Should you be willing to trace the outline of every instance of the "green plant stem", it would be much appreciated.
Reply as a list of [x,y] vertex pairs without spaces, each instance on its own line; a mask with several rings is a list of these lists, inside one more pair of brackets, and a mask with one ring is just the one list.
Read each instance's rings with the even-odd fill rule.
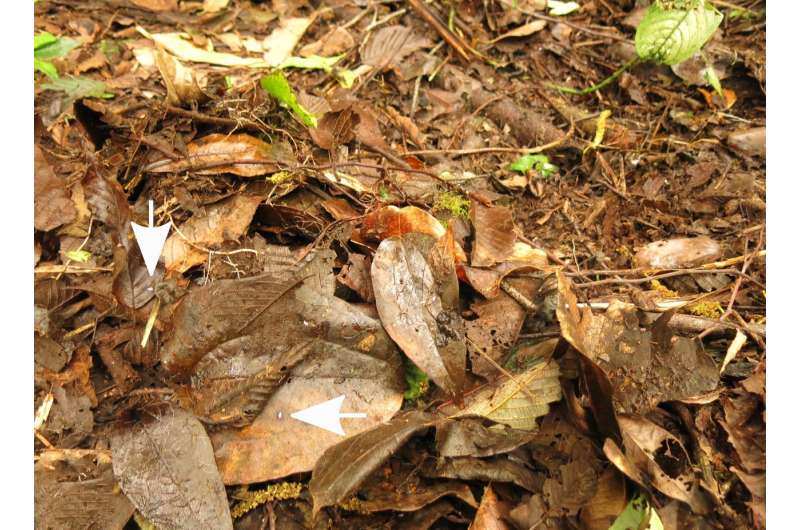
[[601,89],[611,84],[623,73],[641,61],[639,57],[635,57],[624,64],[608,77],[596,84],[584,89],[577,89],[569,87],[550,84],[548,86],[561,92],[577,95],[586,95]]

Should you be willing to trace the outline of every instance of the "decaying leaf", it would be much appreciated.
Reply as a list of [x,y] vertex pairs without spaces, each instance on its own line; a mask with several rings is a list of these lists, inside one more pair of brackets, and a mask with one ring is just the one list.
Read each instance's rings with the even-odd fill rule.
[[76,216],[76,211],[65,184],[54,172],[40,147],[35,144],[34,155],[34,227],[39,230],[51,230],[74,220]]
[[590,361],[594,363],[608,376],[614,392],[613,399],[620,411],[631,413],[645,413],[661,402],[692,397],[713,390],[719,379],[718,371],[712,359],[691,339],[672,335],[668,327],[669,314],[665,314],[648,330],[642,330],[635,306],[613,301],[605,314],[595,314],[587,307],[580,309],[568,278],[559,271],[558,276],[559,295],[557,314],[563,336]]
[[465,405],[461,410],[452,405],[444,409],[445,413],[456,416],[480,416],[516,429],[531,431],[537,428],[536,419],[548,413],[550,403],[557,401],[561,398],[561,391],[558,365],[551,360],[546,363],[540,363],[521,373],[514,374],[513,380],[504,375],[491,384],[487,384],[476,391],[465,396]]
[[262,201],[264,197],[237,194],[216,204],[207,207],[205,215],[193,217],[181,226],[176,228],[166,241],[162,253],[167,271],[184,272],[192,267],[205,262],[208,258],[208,250],[228,240],[237,240],[247,231],[257,207]]
[[391,205],[372,210],[362,221],[362,229],[364,237],[381,240],[414,232],[425,234],[438,239],[445,234],[445,229],[441,222],[428,212],[415,206],[398,207]]
[[107,451],[87,452],[83,454],[79,451],[66,451],[55,449],[42,452],[34,467],[35,527],[44,530],[74,528],[101,528],[109,530],[122,530],[134,512],[134,507],[117,486],[113,473],[110,456]]
[[710,500],[693,478],[690,459],[682,443],[673,435],[661,427],[642,417],[626,415],[620,415],[618,419],[623,438],[624,454],[610,438],[605,440],[604,451],[611,462],[625,475],[645,488],[653,487],[670,497],[688,504],[696,514],[706,514],[711,508]]
[[480,457],[492,456],[512,451],[533,439],[535,435],[529,431],[523,431],[512,429],[504,425],[485,426],[485,420],[467,417],[445,423],[438,427],[436,433],[436,444],[439,455],[443,457],[461,457],[465,456]]
[[608,466],[598,479],[596,492],[580,512],[580,520],[587,530],[608,530],[611,525],[626,505],[626,490],[624,477],[612,466]]
[[374,257],[371,272],[377,308],[387,332],[411,360],[433,379],[435,383],[452,395],[459,395],[463,389],[466,359],[466,348],[464,340],[464,325],[458,310],[458,286],[452,254],[441,243],[447,238],[436,240],[424,234],[412,233],[400,237],[387,239],[381,243]]
[[303,57],[309,57],[314,55],[318,55],[324,57],[330,57],[346,51],[355,46],[355,40],[347,29],[338,26],[332,29],[318,40],[303,47],[299,50],[299,55]]
[[233,528],[225,490],[216,465],[210,441],[201,423],[188,412],[175,408],[165,408],[152,415],[148,411],[137,421],[123,426],[112,435],[111,442],[114,474],[126,495],[141,513],[160,528],[179,529],[213,528],[223,530]]
[[474,519],[468,530],[510,530],[511,527],[502,518],[508,514],[508,506],[503,502],[498,499],[490,485],[485,488],[481,502]]
[[488,207],[473,201],[471,212],[471,221],[475,227],[475,240],[471,258],[471,265],[477,267],[487,267],[504,261],[512,255],[516,238],[511,210],[504,207]]
[[488,44],[493,44],[499,41],[510,38],[526,37],[544,29],[547,25],[547,21],[543,20],[535,20],[513,29],[491,40]]
[[416,34],[409,28],[404,26],[394,25],[384,27],[375,32],[361,50],[361,57],[363,62],[380,70],[398,65],[406,57],[415,51],[430,46],[432,42]]
[[330,447],[321,457],[314,468],[309,487],[314,503],[314,513],[318,512],[321,508],[338,503],[354,492],[363,481],[395,451],[416,433],[434,425],[437,419],[429,414],[414,411],[395,417],[390,423],[379,425]]
[[[279,169],[279,163],[290,165],[294,163],[292,152],[286,144],[269,144],[252,136],[243,133],[239,134],[211,134],[190,143],[187,147],[187,157],[176,161],[166,160],[152,163],[147,167],[147,171],[157,173],[189,171],[202,175],[214,175],[229,173],[244,177],[253,177],[273,173]],[[252,161],[258,163],[246,163]]]
[[[244,484],[269,480],[311,469],[326,449],[342,440],[340,436],[290,418],[291,413],[345,394],[344,411],[366,412],[367,418],[343,421],[344,429],[350,436],[390,419],[402,404],[402,374],[397,351],[375,317],[333,295],[335,286],[330,252],[321,252],[302,262],[283,247],[272,247],[266,274],[241,280],[222,280],[189,292],[175,312],[175,330],[163,349],[162,362],[173,373],[191,376],[191,392],[195,400],[193,408],[224,429],[212,433],[217,461],[225,484]],[[244,429],[226,428],[226,422],[236,426],[250,422]],[[298,446],[297,439],[306,441]]]
[[375,481],[371,488],[366,486],[360,489],[358,493],[358,511],[370,513],[390,510],[400,512],[413,512],[431,504],[446,496],[456,497],[473,508],[478,505],[468,485],[464,483],[455,481],[416,481],[413,472],[409,474],[400,473],[392,474],[384,480]]
[[451,458],[439,461],[434,469],[423,470],[423,474],[434,477],[441,477],[453,479],[491,481],[512,483],[531,492],[540,491],[543,482],[542,475],[534,472],[527,467],[504,456],[488,459],[482,459],[469,457]]
[[94,219],[108,226],[111,230],[116,243],[120,244],[127,249],[130,249],[132,241],[127,237],[130,231],[131,209],[124,191],[117,180],[104,177],[97,168],[90,168],[82,180],[86,201]]

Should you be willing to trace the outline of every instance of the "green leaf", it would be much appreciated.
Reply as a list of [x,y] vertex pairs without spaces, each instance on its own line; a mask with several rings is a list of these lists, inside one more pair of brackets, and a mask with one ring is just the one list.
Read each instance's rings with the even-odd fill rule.
[[114,95],[105,91],[106,87],[105,83],[93,79],[78,77],[77,78],[55,79],[41,86],[45,89],[65,92],[69,99],[79,99],[89,97],[100,98],[105,99],[112,98]]
[[47,33],[34,36],[34,56],[36,59],[49,60],[65,56],[70,51],[80,45],[80,42],[69,38],[55,38],[52,34]]
[[50,62],[34,58],[34,71],[40,71],[48,77],[52,79],[57,79],[59,76],[58,72],[55,66]]
[[631,500],[617,518],[609,529],[610,530],[664,530],[663,524],[655,510],[651,507],[646,499],[640,493]]
[[723,101],[725,101],[725,95],[722,89],[721,81],[720,80],[713,65],[707,62],[707,66],[704,72],[704,77],[706,80],[714,89]]
[[341,54],[333,57],[323,57],[315,55],[308,57],[289,57],[278,66],[279,69],[290,68],[298,68],[310,70],[322,70],[326,72],[330,72],[335,64],[345,56],[345,54]]
[[580,9],[580,5],[574,1],[570,1],[548,0],[547,5],[549,9],[549,16],[564,16],[572,13]]
[[262,88],[266,91],[282,104],[289,108],[307,127],[317,127],[317,118],[299,104],[292,89],[284,75],[280,72],[276,72],[262,78],[260,82]]
[[426,373],[422,370],[408,358],[404,358],[405,379],[407,383],[408,387],[404,394],[404,398],[412,401],[417,399],[427,392],[429,385],[429,379]]
[[644,60],[650,60],[668,65],[678,64],[693,56],[708,41],[723,19],[723,15],[708,3],[702,2],[695,8],[687,11],[675,9],[663,9],[654,3],[649,8],[637,29],[635,43],[638,56]]
[[334,72],[334,76],[343,88],[351,88],[355,81],[357,76],[355,72],[351,70],[347,69],[340,69]]
[[532,155],[525,155],[521,157],[508,166],[508,169],[516,171],[524,174],[528,172],[532,169],[535,169],[543,178],[547,178],[556,172],[559,169],[554,165],[550,163],[549,159],[546,155],[538,154],[534,154]]
[[34,51],[44,46],[52,43],[56,41],[57,37],[48,32],[44,32],[34,36]]
[[70,260],[82,263],[87,263],[91,257],[91,253],[87,251],[83,250],[75,250],[73,251],[69,251],[65,252],[65,256]]

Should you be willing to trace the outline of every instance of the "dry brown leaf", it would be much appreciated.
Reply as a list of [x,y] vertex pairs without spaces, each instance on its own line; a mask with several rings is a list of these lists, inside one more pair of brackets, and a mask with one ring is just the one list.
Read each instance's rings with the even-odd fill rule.
[[332,446],[324,453],[315,466],[309,486],[313,500],[315,513],[324,507],[338,503],[354,492],[366,478],[417,432],[427,429],[436,423],[436,417],[417,411],[409,411],[408,413],[395,417],[390,423],[379,425]]
[[[326,449],[342,440],[341,436],[291,418],[292,413],[345,394],[343,412],[364,412],[368,417],[342,420],[343,429],[351,436],[390,419],[402,405],[402,370],[398,352],[376,318],[362,308],[334,297],[333,252],[318,252],[301,261],[284,247],[270,247],[267,274],[240,280],[219,280],[190,292],[175,310],[173,334],[162,349],[162,364],[177,376],[191,375],[191,390],[196,401],[192,406],[219,426],[212,436],[217,462],[225,484],[246,484],[279,478],[295,473],[310,471]],[[241,430],[227,425],[248,425]]]
[[388,333],[410,359],[444,390],[454,396],[460,395],[464,385],[466,348],[464,338],[464,325],[458,310],[458,284],[452,255],[438,244],[447,238],[436,239],[420,233],[410,233],[400,237],[385,239],[379,246],[373,259],[371,273],[378,312]]
[[472,200],[471,219],[475,229],[475,240],[470,263],[474,267],[488,267],[504,261],[512,255],[516,238],[511,210],[505,207],[489,207]]
[[201,85],[205,86],[205,80],[200,81],[194,70],[186,67],[177,59],[160,49],[156,49],[154,55],[155,63],[162,77],[162,79],[167,89],[167,101],[173,105],[178,106],[188,103],[196,103],[205,98]]
[[212,528],[222,530],[233,529],[226,493],[215,462],[212,446],[204,428],[194,416],[184,410],[163,408],[143,415],[140,420],[121,427],[111,435],[111,444],[114,473],[126,495],[146,518],[160,528],[183,529]]
[[415,232],[429,235],[437,239],[445,235],[445,229],[439,220],[426,211],[414,206],[407,206],[400,208],[390,204],[372,211],[362,220],[362,236],[367,239],[383,240],[388,238],[401,236],[408,233]]
[[417,50],[431,46],[431,42],[427,39],[416,34],[408,27],[397,25],[383,27],[372,34],[370,39],[361,50],[361,56],[363,63],[381,70],[393,67],[398,64],[407,56]]
[[122,530],[133,514],[135,508],[119,489],[113,474],[110,455],[106,452],[98,451],[94,454],[81,455],[59,450],[50,450],[42,452],[34,467],[34,488],[35,504],[34,523],[36,528],[46,529],[99,528],[110,530]]
[[371,488],[362,488],[359,492],[359,500],[358,507],[359,511],[370,513],[389,510],[401,512],[415,512],[445,496],[454,496],[473,508],[479,506],[468,485],[462,482],[450,481],[440,481],[417,484],[409,474],[393,474],[385,481],[378,482]]
[[[187,146],[187,157],[177,160],[162,159],[147,166],[146,171],[157,173],[190,171],[202,175],[214,175],[229,173],[244,177],[253,177],[273,173],[279,169],[278,161],[289,166],[295,162],[290,148],[283,143],[270,144],[247,134],[222,134],[214,133],[194,141]],[[253,161],[258,163],[241,163],[244,161]]]
[[543,29],[547,26],[547,21],[543,20],[535,20],[513,29],[489,41],[489,44],[493,44],[504,39],[529,36]]
[[597,488],[593,496],[580,512],[580,520],[587,530],[608,530],[626,506],[627,496],[624,477],[612,466],[608,466],[598,479]]
[[236,240],[246,233],[255,212],[263,197],[238,194],[206,208],[205,215],[193,217],[179,227],[173,227],[173,234],[166,240],[162,254],[167,271],[176,271],[182,273],[194,266],[205,262],[208,258],[208,250],[228,240]]
[[542,484],[542,475],[531,470],[527,466],[504,456],[488,459],[483,459],[468,457],[442,459],[438,461],[436,467],[432,469],[421,469],[424,476],[466,480],[474,480],[490,482],[508,482],[532,492],[541,490]]
[[48,231],[73,221],[76,216],[76,211],[65,184],[54,172],[40,147],[35,144],[34,161],[34,227],[39,230]]
[[511,530],[510,526],[502,518],[508,514],[508,506],[503,502],[498,499],[490,486],[486,486],[480,505],[473,521],[469,526],[469,530]]
[[355,46],[356,42],[350,33],[344,28],[337,26],[331,30],[318,40],[303,47],[299,50],[299,55],[303,57],[317,56],[328,57],[336,55],[346,51]]
[[177,0],[129,0],[133,5],[145,9],[155,12],[174,11],[178,9]]
[[593,314],[589,307],[580,308],[568,278],[559,271],[557,315],[564,338],[607,376],[614,392],[612,397],[619,410],[630,413],[645,413],[664,401],[685,399],[713,390],[718,383],[719,373],[712,359],[691,339],[672,335],[668,325],[670,314],[666,313],[646,331],[641,330],[638,313],[635,307],[615,300],[611,302],[605,314]]
[[535,433],[511,429],[507,426],[494,424],[490,427],[485,425],[488,421],[475,418],[463,418],[447,422],[436,428],[436,445],[438,454],[443,457],[461,457],[465,456],[480,457],[494,456],[512,451],[530,441],[534,438]]
[[[605,440],[604,451],[611,462],[625,475],[645,488],[654,487],[667,496],[688,504],[696,514],[706,514],[711,508],[710,500],[693,476],[691,462],[682,443],[668,431],[642,417],[621,414],[618,419],[623,438],[624,454],[611,438]],[[660,466],[658,462],[669,462],[669,474]]]

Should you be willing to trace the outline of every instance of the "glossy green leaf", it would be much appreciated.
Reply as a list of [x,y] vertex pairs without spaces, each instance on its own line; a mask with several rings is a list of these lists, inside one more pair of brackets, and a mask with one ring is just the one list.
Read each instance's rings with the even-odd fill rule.
[[260,82],[262,88],[275,98],[279,102],[287,107],[308,127],[317,127],[317,118],[300,105],[292,89],[284,75],[280,72],[275,72],[262,78]]
[[34,51],[44,46],[52,43],[56,41],[57,37],[48,32],[44,32],[34,36]]
[[106,87],[105,83],[93,79],[77,77],[78,78],[71,78],[53,79],[49,82],[41,86],[45,89],[65,92],[70,99],[79,99],[89,97],[107,99],[113,97],[113,94],[106,92]]
[[655,510],[650,506],[648,502],[643,496],[639,494],[633,498],[619,515],[612,525],[608,530],[664,530],[663,524]]
[[707,2],[702,2],[691,10],[665,9],[654,3],[649,8],[637,29],[635,40],[637,53],[642,60],[650,60],[668,65],[678,64],[692,57],[708,41],[723,19],[723,15]]

